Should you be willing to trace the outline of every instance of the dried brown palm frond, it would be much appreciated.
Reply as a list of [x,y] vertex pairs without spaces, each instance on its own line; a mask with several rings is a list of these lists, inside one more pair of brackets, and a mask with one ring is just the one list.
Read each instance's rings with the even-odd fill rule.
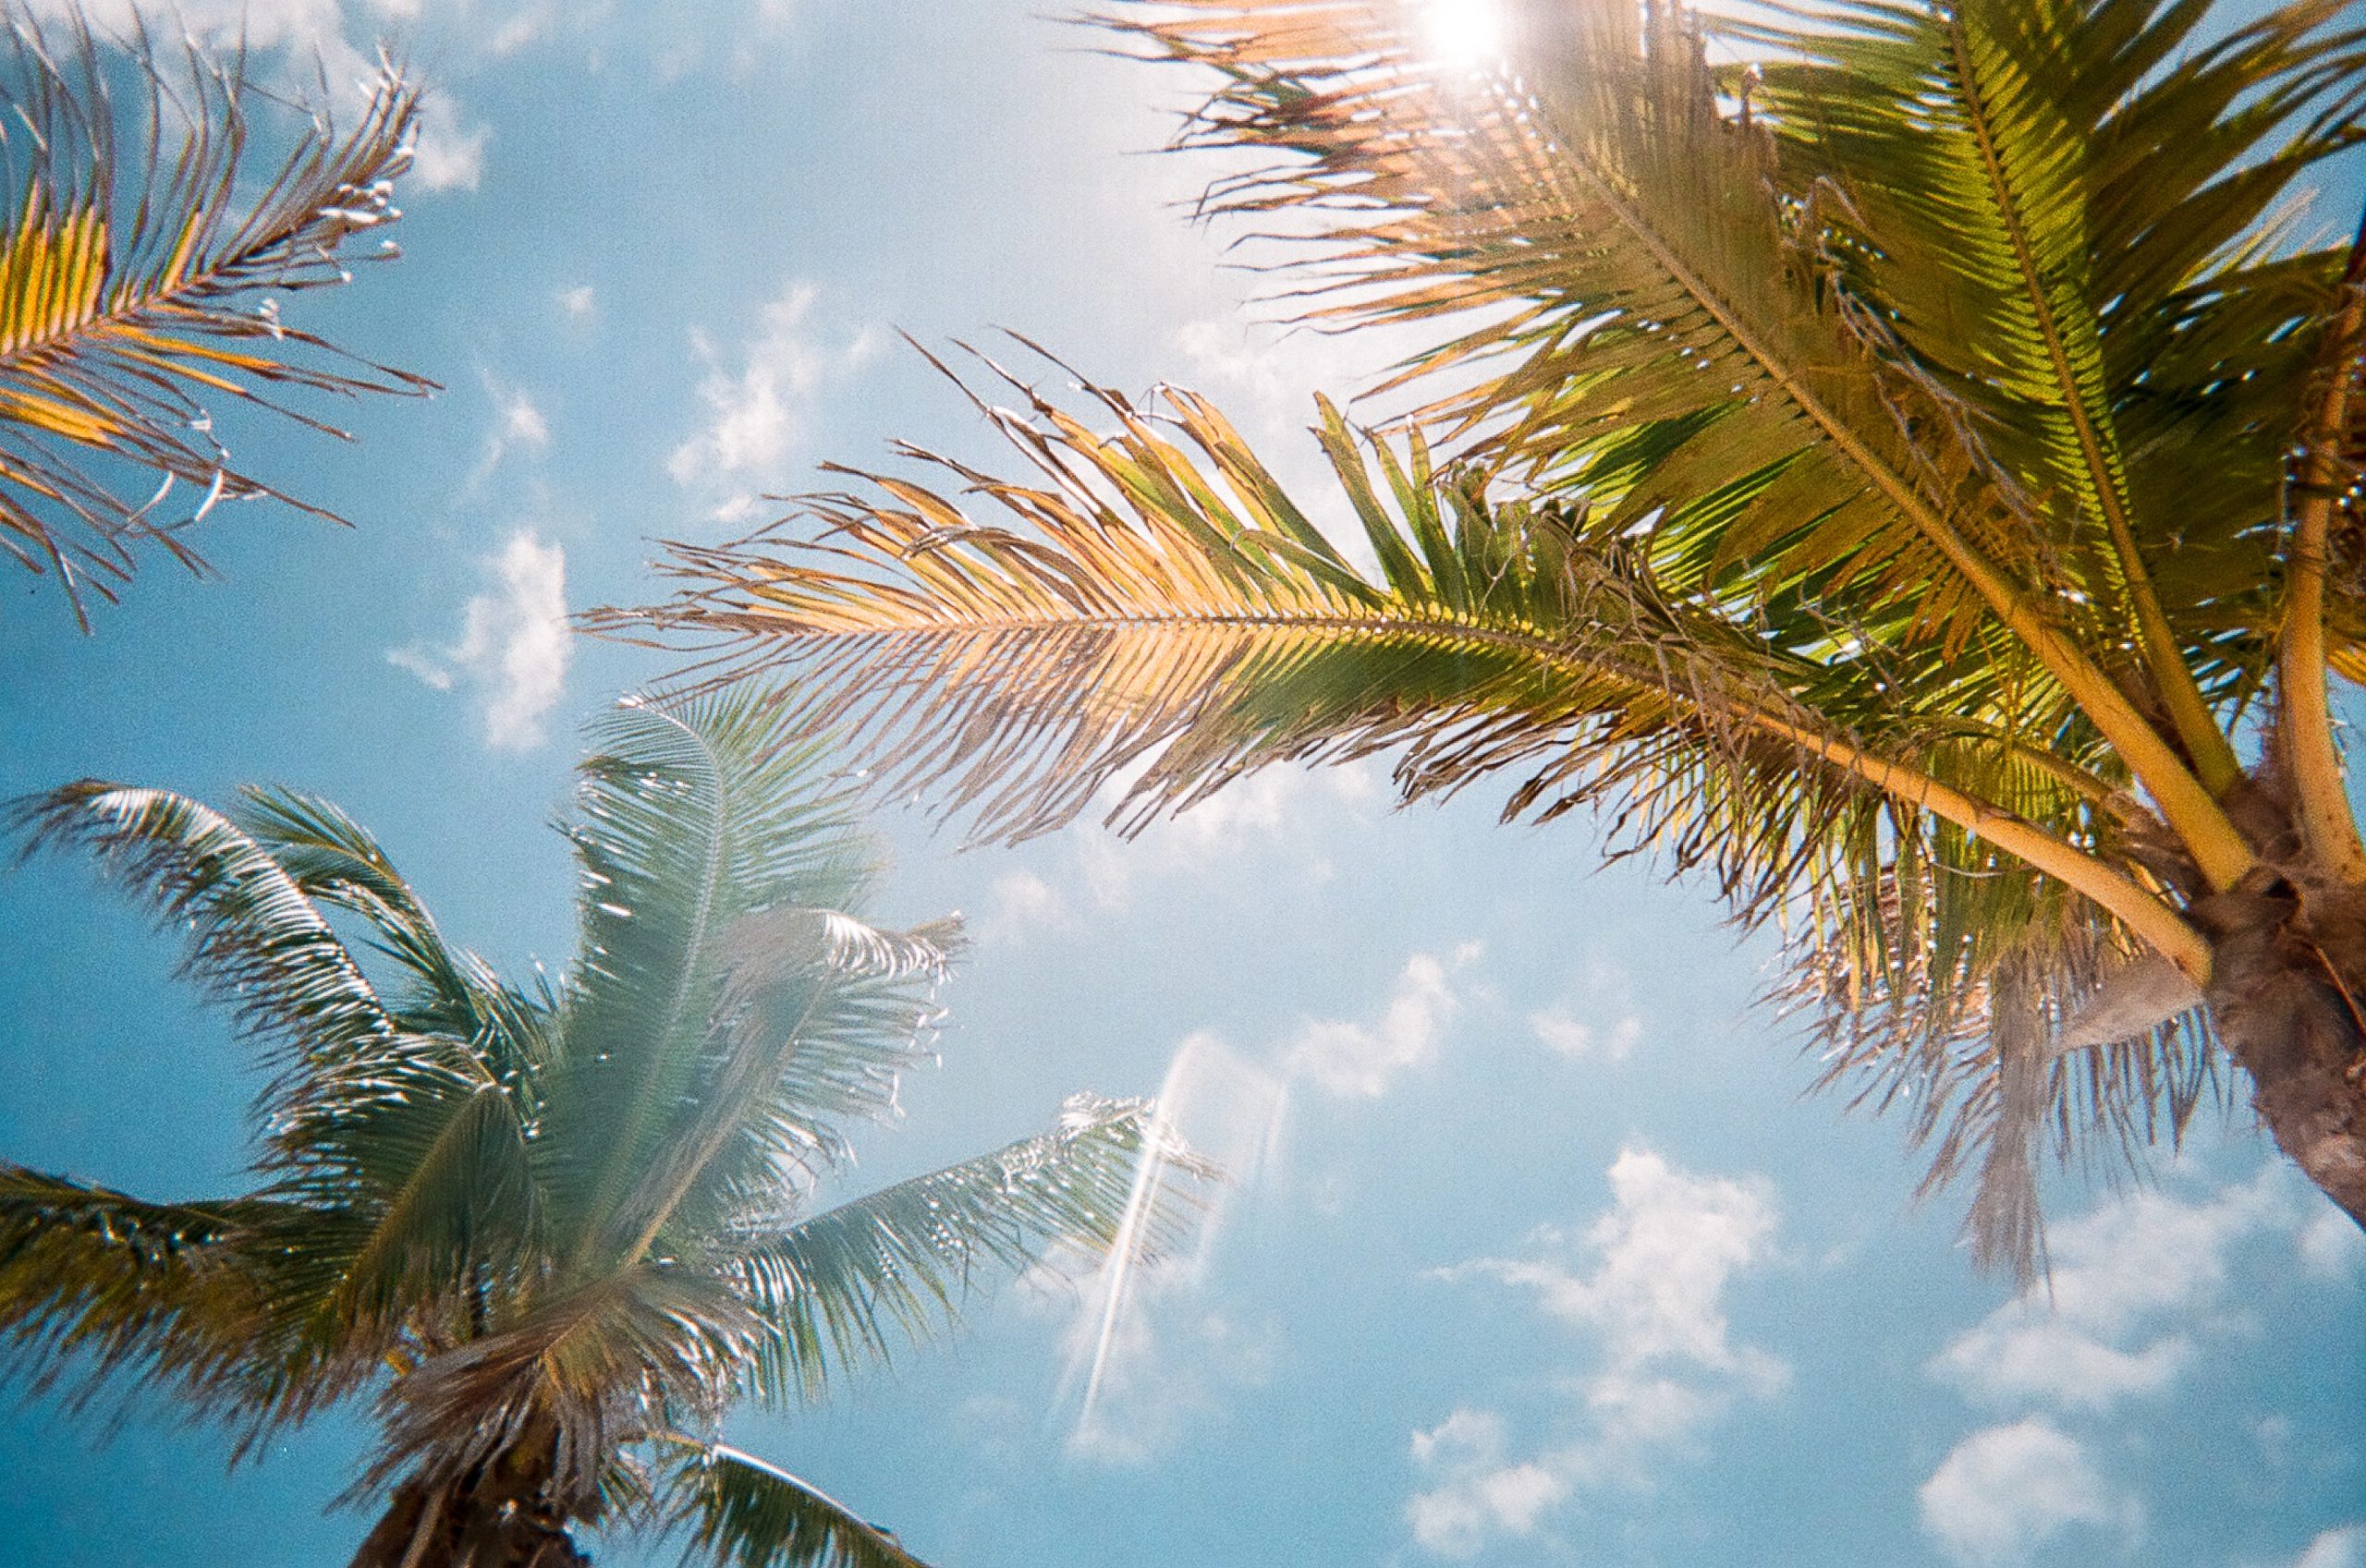
[[0,200],[8,203],[0,245],[0,546],[34,572],[55,572],[83,625],[86,590],[112,600],[145,543],[201,566],[183,531],[222,501],[270,496],[323,517],[332,515],[285,493],[231,452],[217,428],[251,407],[341,437],[316,411],[320,395],[430,392],[427,379],[360,359],[282,318],[281,296],[346,281],[356,261],[392,256],[393,181],[409,164],[420,91],[389,65],[347,128],[323,105],[296,111],[292,146],[267,163],[287,108],[251,78],[243,53],[217,58],[192,43],[161,43],[137,18],[123,39],[98,36],[79,10],[47,22],[10,4],[0,45]]

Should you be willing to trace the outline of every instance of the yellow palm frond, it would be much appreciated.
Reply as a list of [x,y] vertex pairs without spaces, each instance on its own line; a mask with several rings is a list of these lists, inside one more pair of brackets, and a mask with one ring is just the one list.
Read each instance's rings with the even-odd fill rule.
[[0,546],[34,572],[55,572],[85,626],[83,590],[112,600],[143,541],[201,567],[180,532],[222,501],[270,496],[327,517],[234,459],[215,422],[246,405],[340,438],[345,434],[299,405],[319,395],[430,392],[432,382],[357,358],[281,319],[281,297],[348,280],[358,245],[375,258],[397,253],[384,230],[399,217],[391,183],[409,164],[419,91],[390,67],[346,130],[323,112],[308,120],[277,166],[258,164],[256,105],[269,102],[248,79],[243,55],[215,61],[190,45],[176,63],[138,25],[121,41],[99,39],[78,12],[63,23],[46,24],[12,12],[0,55],[0,97],[15,122],[0,144],[7,225],[0,237]]

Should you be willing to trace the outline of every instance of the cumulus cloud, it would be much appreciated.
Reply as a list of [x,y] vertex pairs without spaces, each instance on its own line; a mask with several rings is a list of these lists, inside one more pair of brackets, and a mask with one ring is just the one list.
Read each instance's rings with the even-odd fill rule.
[[1443,1031],[1461,1010],[1463,1002],[1451,979],[1481,956],[1482,945],[1476,942],[1460,944],[1445,957],[1416,953],[1407,963],[1380,1016],[1371,1021],[1308,1020],[1284,1050],[1284,1067],[1339,1096],[1374,1098],[1384,1093],[1399,1075],[1432,1059]]
[[2295,1242],[2305,1270],[2312,1276],[2326,1279],[2339,1278],[2366,1265],[2366,1235],[2354,1222],[2328,1202],[2300,1228]]
[[442,648],[411,647],[388,650],[387,660],[437,690],[451,690],[464,679],[477,693],[487,745],[496,749],[529,750],[544,740],[544,720],[562,696],[571,650],[566,596],[564,548],[528,529],[514,533],[500,555],[487,565],[498,586],[472,597],[464,607],[462,632],[457,641]]
[[1433,1429],[1414,1432],[1410,1448],[1416,1465],[1443,1483],[1410,1499],[1405,1513],[1417,1543],[1436,1554],[1457,1557],[1476,1556],[1493,1535],[1526,1536],[1536,1531],[1544,1513],[1568,1497],[1569,1478],[1533,1460],[1507,1460],[1504,1420],[1495,1413],[1461,1406]]
[[482,125],[467,125],[457,103],[446,94],[438,96],[435,106],[441,117],[431,117],[423,114],[413,148],[414,159],[409,177],[416,188],[431,191],[478,190],[483,176],[490,128]]
[[2291,1568],[2366,1568],[2366,1525],[2354,1524],[2323,1531],[2315,1537],[2294,1562]]
[[678,485],[720,494],[716,516],[739,518],[756,508],[757,491],[784,478],[789,455],[815,394],[829,377],[857,370],[875,356],[884,339],[867,327],[835,346],[823,341],[811,320],[820,291],[811,282],[792,281],[761,309],[756,331],[741,346],[727,351],[702,330],[691,333],[691,351],[706,371],[697,394],[709,417],[703,430],[674,447],[666,469]]
[[2192,1361],[2200,1336],[2209,1331],[2223,1304],[2234,1245],[2287,1219],[2285,1173],[2272,1164],[2251,1181],[2225,1190],[2206,1202],[2186,1202],[2157,1192],[2141,1192],[2056,1226],[2050,1236],[2051,1282],[2004,1307],[1951,1343],[1931,1364],[1932,1373],[1981,1404],[2041,1405],[2061,1410],[2105,1411],[2124,1400],[2162,1394]]
[[561,287],[555,291],[554,298],[563,311],[570,317],[579,320],[589,320],[594,316],[597,309],[595,292],[592,286],[586,284]]
[[[340,5],[339,0],[181,0],[167,11],[174,24],[214,51],[242,49],[264,66],[255,74],[279,73],[278,87],[309,106],[325,83],[329,108],[342,125],[351,123],[381,73],[377,51],[383,15],[414,16],[417,4]],[[413,190],[475,189],[481,181],[489,130],[470,123],[449,91],[437,92],[421,116],[407,188]],[[61,18],[81,11],[104,35],[125,36],[144,16],[152,28],[158,8],[130,0],[33,0],[34,13]]]
[[1950,1452],[1917,1495],[1922,1526],[1948,1559],[1967,1568],[2010,1568],[2073,1525],[2113,1527],[2132,1534],[2141,1518],[2133,1501],[2116,1492],[2098,1472],[2080,1443],[2037,1418],[1974,1432]]
[[[2238,1249],[2282,1240],[2307,1272],[2330,1276],[2354,1265],[2350,1241],[2334,1239],[2327,1220],[2352,1226],[2279,1162],[2271,1161],[2252,1177],[2198,1198],[2148,1191],[2104,1204],[2052,1231],[2050,1280],[1956,1337],[1930,1363],[1929,1371],[1975,1404],[2024,1417],[1973,1433],[1949,1453],[1920,1491],[1923,1526],[1949,1557],[1969,1568],[2015,1564],[2072,1525],[2138,1528],[2140,1510],[2100,1474],[2085,1445],[2055,1423],[2094,1422],[2130,1403],[2163,1399],[2208,1355],[2213,1341],[2247,1331]],[[2304,1555],[2303,1568],[2348,1567],[2347,1537],[2337,1530],[2323,1537],[2325,1562]],[[2289,1435],[2289,1423],[2271,1416],[2256,1431],[2271,1464]]]
[[1413,1453],[1425,1483],[1406,1504],[1406,1518],[1419,1544],[1444,1556],[1474,1556],[1494,1538],[1533,1535],[1555,1507],[1581,1489],[1642,1484],[1653,1461],[1686,1452],[1737,1396],[1767,1397],[1786,1385],[1789,1369],[1765,1350],[1735,1342],[1723,1301],[1734,1277],[1771,1258],[1778,1213],[1764,1180],[1696,1176],[1649,1150],[1624,1149],[1609,1171],[1614,1204],[1577,1238],[1550,1228],[1538,1233],[1530,1257],[1477,1259],[1440,1272],[1444,1278],[1487,1278],[1533,1292],[1543,1309],[1596,1348],[1592,1368],[1568,1380],[1574,1438],[1525,1453],[1512,1453],[1499,1415],[1465,1406],[1414,1440]]
[[1527,1015],[1532,1035],[1550,1051],[1571,1060],[1597,1059],[1615,1063],[1626,1060],[1643,1036],[1644,1020],[1633,1002],[1628,978],[1618,966],[1595,957],[1585,962],[1575,991]]

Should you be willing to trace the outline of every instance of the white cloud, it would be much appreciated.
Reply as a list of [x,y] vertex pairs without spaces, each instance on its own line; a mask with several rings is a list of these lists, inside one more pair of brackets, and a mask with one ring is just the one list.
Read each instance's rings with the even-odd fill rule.
[[982,942],[1015,946],[1034,930],[1061,929],[1074,924],[1067,904],[1059,892],[1037,873],[1024,869],[1003,874],[992,886],[990,906],[984,918],[977,923],[977,935]]
[[2366,1525],[2354,1524],[2323,1531],[2314,1538],[2291,1568],[2366,1568]]
[[1641,1038],[1642,1023],[1640,1014],[1623,1012],[1598,1028],[1595,1022],[1578,1016],[1567,1003],[1558,1003],[1529,1014],[1530,1027],[1539,1040],[1556,1053],[1577,1061],[1598,1055],[1613,1063],[1626,1060]]
[[1628,1059],[1645,1030],[1642,1016],[1633,1003],[1628,978],[1621,968],[1599,957],[1587,959],[1579,975],[1577,994],[1563,996],[1527,1015],[1530,1028],[1539,1041],[1556,1053],[1572,1060],[1597,1058],[1615,1063]]
[[[325,83],[331,110],[342,126],[352,122],[380,76],[377,48],[383,27],[370,12],[408,17],[420,9],[413,0],[379,0],[375,6],[344,6],[337,0],[181,0],[171,7],[142,6],[134,0],[36,0],[35,13],[63,18],[79,8],[104,35],[124,37],[143,17],[152,30],[160,14],[215,52],[244,50],[254,59],[270,59],[282,79],[275,86],[309,107]],[[437,91],[423,114],[407,188],[415,190],[475,189],[481,181],[489,130],[469,124],[449,91]]]
[[500,586],[471,598],[463,609],[463,631],[457,642],[437,650],[414,647],[388,650],[387,660],[437,690],[451,690],[462,675],[478,690],[487,745],[498,749],[530,749],[544,739],[543,721],[561,698],[571,650],[566,598],[564,549],[528,529],[514,534],[499,557],[488,564]]
[[2295,1242],[2305,1270],[2315,1278],[2336,1279],[2366,1265],[2366,1231],[2328,1201],[2321,1205],[2319,1212],[2300,1228]]
[[1409,1500],[1405,1513],[1417,1543],[1434,1553],[1457,1557],[1476,1556],[1493,1534],[1525,1536],[1536,1531],[1544,1513],[1568,1497],[1569,1480],[1535,1461],[1506,1462],[1504,1422],[1495,1413],[1459,1406],[1435,1428],[1412,1434],[1411,1450],[1415,1464],[1445,1483]]
[[[1302,849],[1311,824],[1323,816],[1348,813],[1368,817],[1382,800],[1382,786],[1369,764],[1351,762],[1319,769],[1276,764],[1238,780],[1178,815],[1156,820],[1129,841],[1108,831],[1090,827],[1073,835],[1076,873],[1093,906],[1113,913],[1129,907],[1141,883],[1178,874],[1206,875],[1226,858],[1276,848],[1287,851]],[[1097,820],[1120,800],[1131,778],[1119,778],[1103,789],[1084,816]],[[1329,865],[1318,857],[1301,861],[1297,874],[1319,883],[1331,876]]]
[[2250,1182],[2226,1189],[2209,1202],[2187,1203],[2156,1192],[2140,1192],[2055,1227],[2050,1238],[2051,1279],[1957,1337],[1931,1364],[1932,1372],[1980,1404],[2101,1411],[2126,1400],[2165,1392],[2194,1357],[2199,1336],[2215,1326],[2228,1278],[2228,1253],[2237,1242],[2287,1219],[2286,1173],[2271,1164]]
[[587,284],[562,287],[555,291],[555,299],[565,313],[578,320],[588,320],[596,314],[596,300],[593,286]]
[[[1615,1204],[1586,1232],[1585,1240],[1599,1260],[1591,1273],[1579,1274],[1555,1257],[1478,1260],[1457,1267],[1454,1273],[1482,1275],[1535,1291],[1544,1309],[1568,1324],[1599,1332],[1609,1365],[1628,1371],[1658,1362],[1738,1374],[1756,1387],[1778,1387],[1782,1367],[1762,1352],[1732,1344],[1721,1301],[1733,1274],[1768,1257],[1777,1215],[1765,1182],[1691,1176],[1652,1151],[1628,1148],[1608,1171]],[[1547,1230],[1538,1237],[1550,1246],[1563,1242],[1558,1233]]]
[[438,97],[433,107],[441,118],[423,114],[414,148],[414,160],[409,176],[418,188],[432,192],[458,189],[473,191],[481,188],[491,128],[482,125],[468,126],[463,122],[457,103],[445,93]]
[[[1524,1537],[1540,1529],[1551,1511],[1580,1489],[1645,1484],[1655,1458],[1685,1452],[1737,1395],[1766,1397],[1786,1385],[1789,1369],[1765,1350],[1734,1342],[1722,1302],[1733,1276],[1771,1258],[1777,1216],[1765,1181],[1694,1176],[1649,1151],[1629,1148],[1609,1169],[1615,1203],[1586,1230],[1580,1250],[1557,1230],[1538,1233],[1541,1255],[1513,1259],[1482,1259],[1440,1271],[1444,1277],[1487,1277],[1533,1291],[1548,1313],[1589,1337],[1600,1354],[1593,1370],[1569,1381],[1579,1436],[1530,1455],[1509,1453],[1500,1416],[1466,1407],[1414,1440],[1413,1453],[1427,1484],[1409,1500],[1405,1515],[1419,1544],[1442,1555],[1474,1556],[1495,1536]],[[1567,1259],[1572,1249],[1590,1254],[1591,1269],[1582,1271]]]
[[1368,1024],[1341,1020],[1310,1020],[1299,1029],[1284,1051],[1283,1063],[1287,1070],[1308,1076],[1334,1094],[1371,1098],[1384,1094],[1398,1076],[1433,1057],[1439,1037],[1464,1005],[1450,978],[1482,955],[1481,943],[1466,942],[1443,959],[1430,954],[1416,954],[1409,960],[1380,1017]]
[[2043,1421],[2033,1419],[1976,1431],[1949,1453],[1918,1494],[1921,1525],[1948,1558],[1966,1568],[2009,1568],[2072,1525],[2114,1526],[2132,1534],[2140,1518],[2133,1501],[2116,1494],[2094,1467],[2082,1445]]
[[734,519],[755,510],[758,490],[785,477],[788,456],[815,394],[827,378],[857,370],[875,357],[884,341],[876,331],[864,328],[836,348],[818,342],[810,320],[820,293],[811,283],[794,281],[761,309],[757,332],[737,354],[726,353],[701,330],[691,333],[692,352],[708,371],[697,393],[711,418],[703,431],[677,445],[667,460],[667,472],[679,485],[723,494],[716,516]]

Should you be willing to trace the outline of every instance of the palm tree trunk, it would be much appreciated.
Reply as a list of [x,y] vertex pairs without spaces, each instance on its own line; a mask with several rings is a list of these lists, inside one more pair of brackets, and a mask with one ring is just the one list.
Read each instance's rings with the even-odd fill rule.
[[398,1486],[385,1512],[352,1559],[350,1568],[589,1568],[592,1560],[574,1544],[560,1513],[542,1496],[543,1487],[505,1454],[492,1468],[444,1488],[412,1480]]
[[2278,1145],[2336,1205],[2366,1229],[2366,891],[2335,884],[2298,887],[2279,875],[2262,870],[2229,891],[2200,901],[2192,914],[2213,941],[2213,978],[2207,992],[2214,1020],[2232,1056],[2252,1080],[2254,1107]]

